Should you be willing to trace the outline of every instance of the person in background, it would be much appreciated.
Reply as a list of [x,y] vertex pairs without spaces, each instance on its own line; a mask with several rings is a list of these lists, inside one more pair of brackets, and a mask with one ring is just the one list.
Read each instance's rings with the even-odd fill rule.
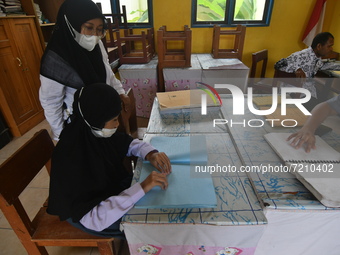
[[306,152],[310,152],[311,150],[316,148],[315,143],[315,131],[322,123],[326,118],[332,115],[340,114],[340,95],[339,95],[332,98],[325,102],[323,102],[314,107],[311,113],[312,115],[308,118],[306,122],[301,129],[297,132],[290,135],[287,139],[288,141],[291,140],[291,145],[297,149],[304,146]]
[[41,61],[40,77],[41,83],[39,94],[40,101],[43,108],[45,116],[51,127],[54,140],[58,140],[65,121],[72,112],[72,107],[73,97],[76,90],[84,86],[94,83],[105,83],[115,88],[120,95],[126,111],[131,103],[126,95],[121,83],[114,75],[108,61],[108,56],[101,40],[106,35],[106,20],[95,3],[90,0],[65,0],[58,12],[57,21],[51,38],[48,44]]
[[[118,117],[121,111],[121,100],[115,89],[105,84],[101,83],[84,86],[76,92],[73,107],[73,112],[70,123],[66,124],[61,134],[52,156],[49,197],[47,213],[54,215],[58,215],[61,220],[66,220],[71,224],[89,233],[101,236],[108,236],[124,238],[124,234],[119,229],[120,218],[141,198],[156,185],[164,189],[168,187],[167,176],[171,171],[170,161],[166,154],[158,151],[149,144],[133,138],[125,133],[115,132],[119,124]],[[132,176],[125,170],[122,162],[125,156],[137,156],[149,161],[160,172],[154,171],[142,183],[137,183],[130,187]]]
[[327,62],[322,62],[322,57],[325,57],[330,54],[333,50],[334,41],[334,37],[331,33],[327,32],[323,32],[316,35],[313,40],[312,45],[306,49],[296,52],[287,57],[280,60],[274,65],[275,69],[290,73],[295,73],[296,77],[306,79],[303,83],[303,87],[307,89],[311,92],[312,97],[317,98],[317,93],[313,79],[316,73],[320,70],[340,70],[340,65],[335,63]]

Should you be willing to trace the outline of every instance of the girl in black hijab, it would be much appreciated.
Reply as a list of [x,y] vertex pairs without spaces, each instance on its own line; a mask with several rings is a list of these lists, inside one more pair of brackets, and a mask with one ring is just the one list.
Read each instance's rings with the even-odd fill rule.
[[[82,88],[75,93],[72,120],[63,130],[52,157],[52,166],[50,184],[50,190],[48,206],[48,213],[59,216],[61,220],[66,220],[77,227],[87,232],[97,235],[119,237],[124,236],[119,230],[120,218],[147,192],[154,186],[161,186],[164,190],[167,186],[166,176],[171,170],[170,162],[165,153],[156,151],[151,145],[135,139],[124,133],[115,132],[119,124],[118,117],[121,110],[121,103],[118,93],[111,87],[104,84],[93,84]],[[122,163],[123,157],[132,155],[143,157],[163,173],[154,172],[144,181],[130,187],[131,177],[124,168]]]
[[63,122],[68,117],[64,113],[65,108],[68,113],[72,113],[72,106],[73,96],[76,90],[82,87],[90,84],[99,82],[108,84],[114,87],[121,96],[125,108],[128,108],[129,102],[121,83],[114,75],[108,62],[108,56],[101,40],[105,36],[106,20],[94,2],[90,0],[65,0],[59,10],[56,23],[52,37],[48,44],[41,61],[40,80],[41,78],[40,99],[41,103],[45,111],[45,115],[52,128],[53,138],[57,140],[63,127]]

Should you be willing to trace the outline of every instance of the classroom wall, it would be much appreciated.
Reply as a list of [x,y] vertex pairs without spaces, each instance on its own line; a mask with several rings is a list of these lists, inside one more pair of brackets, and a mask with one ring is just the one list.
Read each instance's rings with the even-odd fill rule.
[[335,43],[333,48],[335,52],[340,52],[340,1],[338,0],[328,0],[326,6],[326,10],[324,22],[323,31],[328,31],[332,33],[335,38]]
[[[251,53],[264,49],[268,49],[269,53],[269,59],[266,77],[273,77],[274,71],[273,66],[276,61],[306,47],[301,40],[303,33],[313,9],[316,0],[275,0],[270,26],[266,27],[247,27],[243,56],[243,61],[249,68],[251,65]],[[191,0],[158,0],[153,2],[154,18],[154,25],[155,31],[163,25],[166,25],[168,30],[183,30],[184,25],[191,25]],[[335,43],[334,50],[340,52],[340,30],[338,25],[340,21],[340,0],[328,0],[324,28],[335,36]],[[192,53],[207,53],[211,52],[213,28],[192,28]]]

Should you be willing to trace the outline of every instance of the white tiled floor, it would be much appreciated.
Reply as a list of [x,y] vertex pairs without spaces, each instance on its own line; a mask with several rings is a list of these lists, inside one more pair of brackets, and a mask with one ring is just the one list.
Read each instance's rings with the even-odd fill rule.
[[[24,207],[28,208],[29,217],[34,217],[46,199],[48,195],[49,177],[46,171],[41,171],[29,185],[28,187],[21,195]],[[0,255],[23,255],[27,254],[26,250],[23,247],[16,235],[11,228],[9,224],[1,211],[0,212]],[[0,150],[0,164],[2,163],[13,153],[29,139],[32,137],[34,133],[42,129],[50,130],[48,123],[45,120],[21,137],[13,139],[10,143]],[[45,247],[50,255],[97,255],[99,253],[97,248],[69,247]],[[127,255],[130,253],[124,249],[123,255]]]

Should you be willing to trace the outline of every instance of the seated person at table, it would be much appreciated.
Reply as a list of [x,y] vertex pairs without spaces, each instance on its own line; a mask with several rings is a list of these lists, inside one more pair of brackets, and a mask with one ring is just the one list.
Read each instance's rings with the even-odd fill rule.
[[[47,212],[53,215],[58,215],[61,220],[66,220],[71,224],[89,233],[97,235],[124,238],[124,234],[119,231],[120,218],[142,197],[156,185],[166,190],[168,184],[166,175],[171,172],[170,162],[166,154],[158,151],[149,144],[133,138],[124,133],[116,132],[119,123],[117,118],[122,109],[120,97],[114,88],[101,83],[89,85],[80,89],[75,93],[73,107],[74,111],[70,123],[66,125],[62,132],[53,154],[52,161],[49,198]],[[162,173],[153,171],[144,182],[137,183],[130,187],[132,176],[124,169],[122,161],[125,156],[137,156],[147,160]]]
[[311,111],[312,115],[308,118],[306,122],[301,129],[297,132],[289,136],[286,140],[291,140],[291,144],[297,149],[301,147],[301,146],[305,146],[305,151],[309,153],[311,149],[315,149],[315,131],[327,117],[333,115],[340,114],[340,95],[337,96],[319,104]]
[[276,63],[274,67],[279,70],[289,73],[295,73],[297,78],[308,78],[303,82],[303,87],[307,89],[311,92],[312,97],[317,98],[317,92],[315,87],[315,83],[312,79],[319,70],[340,70],[340,65],[335,63],[325,62],[322,61],[322,57],[326,56],[332,52],[334,43],[334,38],[332,34],[328,32],[324,32],[316,35],[312,43],[311,47],[294,53],[287,57],[280,60]]

